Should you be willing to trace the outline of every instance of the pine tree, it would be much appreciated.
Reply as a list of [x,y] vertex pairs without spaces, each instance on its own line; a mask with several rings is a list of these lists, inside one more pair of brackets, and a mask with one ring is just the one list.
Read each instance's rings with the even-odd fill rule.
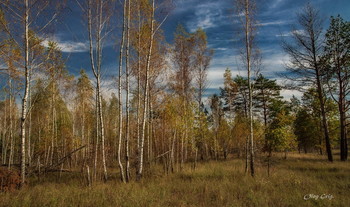
[[339,15],[336,17],[331,17],[331,22],[326,34],[326,40],[325,53],[323,58],[324,64],[324,68],[327,78],[329,91],[333,99],[338,105],[339,116],[340,132],[340,157],[341,161],[346,161],[348,156],[348,151],[347,134],[346,127],[347,113],[350,107],[350,103],[348,97],[350,93],[350,85],[349,81],[350,77],[350,56],[349,52],[350,48],[350,22],[343,20]]

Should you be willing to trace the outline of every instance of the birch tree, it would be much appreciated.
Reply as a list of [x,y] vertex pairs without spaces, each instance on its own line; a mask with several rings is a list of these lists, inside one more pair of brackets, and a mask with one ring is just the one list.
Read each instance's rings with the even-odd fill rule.
[[118,148],[117,152],[118,162],[120,173],[121,179],[123,182],[127,182],[126,181],[124,173],[124,168],[121,159],[122,136],[123,132],[123,114],[122,93],[122,80],[123,60],[123,53],[125,42],[126,31],[127,21],[127,0],[124,1],[123,10],[123,24],[121,41],[120,45],[119,58],[118,79],[118,91],[119,111],[119,117],[118,138]]
[[[97,129],[96,146],[101,139],[101,145],[102,159],[103,169],[104,181],[107,181],[108,176],[107,171],[106,159],[105,144],[105,134],[102,104],[101,84],[102,68],[103,44],[104,40],[106,39],[109,32],[108,24],[110,19],[111,14],[108,9],[112,7],[111,6],[110,1],[100,0],[87,0],[87,7],[88,28],[89,38],[90,60],[92,72],[96,80],[96,116]],[[97,146],[95,149],[95,160],[94,167],[96,172],[97,165],[98,149]]]
[[30,46],[30,30],[36,28],[36,33],[44,33],[45,29],[56,19],[62,6],[63,1],[56,5],[54,5],[58,2],[54,2],[45,0],[39,0],[34,2],[27,0],[12,0],[14,1],[1,0],[0,4],[3,9],[4,16],[8,23],[11,22],[11,24],[2,24],[2,26],[8,35],[21,51],[23,72],[23,90],[21,112],[21,121],[20,125],[21,127],[20,133],[21,141],[21,169],[21,181],[22,185],[25,184],[26,168],[26,122],[29,109],[28,104],[30,81],[29,77],[32,69],[35,68],[31,65],[30,54],[31,49]]
[[127,18],[126,39],[126,126],[125,147],[125,153],[126,169],[125,174],[126,182],[129,182],[130,178],[130,170],[129,151],[130,129],[130,96],[129,98],[130,90],[130,62],[129,58],[130,52],[130,34],[131,14],[131,0],[128,0],[127,9]]
[[137,175],[137,180],[140,180],[142,176],[143,168],[144,151],[145,129],[146,131],[147,108],[149,87],[149,75],[151,62],[151,58],[153,49],[153,43],[155,32],[155,0],[152,0],[150,4],[151,8],[150,25],[150,32],[148,50],[146,62],[145,77],[145,82],[143,98],[144,102],[143,103],[144,107],[142,117],[142,124],[141,137],[140,142],[138,148],[139,152]]
[[[244,42],[243,41],[244,48],[241,52],[242,60],[247,71],[248,89],[248,118],[250,127],[249,130],[249,148],[250,166],[250,170],[251,176],[254,176],[255,171],[254,170],[254,146],[253,115],[253,98],[252,75],[253,68],[257,52],[254,40],[255,40],[257,23],[255,18],[256,14],[255,0],[236,0],[237,12],[237,16],[240,16],[242,27],[242,34]],[[248,160],[248,152],[245,160]]]

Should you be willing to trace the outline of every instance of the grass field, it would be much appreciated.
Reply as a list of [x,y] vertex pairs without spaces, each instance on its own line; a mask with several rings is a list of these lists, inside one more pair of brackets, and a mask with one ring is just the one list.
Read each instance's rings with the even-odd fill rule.
[[184,171],[168,175],[158,174],[149,174],[140,183],[134,182],[127,184],[120,183],[115,177],[106,183],[99,183],[91,187],[84,187],[75,173],[63,174],[61,179],[49,178],[40,182],[33,180],[30,185],[19,191],[0,194],[0,206],[82,206],[127,206],[131,207],[140,206],[162,207],[167,206],[265,206],[273,207],[283,206],[350,206],[350,167],[349,162],[342,162],[329,163],[322,157],[315,155],[308,155],[290,154],[287,160],[275,157],[271,171],[270,176],[267,175],[266,167],[258,162],[255,179],[244,173],[244,160],[234,159],[226,161],[199,163],[198,167],[195,172],[188,166]]

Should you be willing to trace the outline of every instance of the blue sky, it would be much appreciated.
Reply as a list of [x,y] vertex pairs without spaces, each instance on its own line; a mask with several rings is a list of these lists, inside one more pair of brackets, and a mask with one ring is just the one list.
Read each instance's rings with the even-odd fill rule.
[[[174,0],[176,6],[165,23],[162,28],[164,31],[167,41],[171,44],[175,29],[178,24],[183,24],[185,28],[192,32],[201,27],[206,31],[208,38],[208,44],[215,52],[208,74],[208,78],[210,83],[206,94],[209,95],[218,92],[218,88],[222,86],[223,80],[223,72],[228,66],[232,71],[233,75],[239,74],[243,76],[247,73],[236,66],[239,61],[238,55],[238,49],[240,45],[240,40],[237,35],[237,31],[239,27],[238,17],[233,15],[234,7],[234,0]],[[256,0],[257,3],[259,27],[257,37],[257,44],[262,52],[263,66],[262,73],[267,77],[283,82],[280,78],[276,76],[276,72],[284,71],[284,64],[288,59],[281,49],[281,37],[288,38],[289,33],[296,18],[296,13],[308,2],[304,0]],[[67,68],[73,75],[78,75],[81,68],[85,68],[90,75],[90,69],[87,42],[87,31],[82,19],[79,7],[72,2],[69,11],[65,12],[65,17],[56,29],[54,38],[58,43],[67,58]],[[325,24],[324,28],[328,28],[329,16],[339,14],[346,20],[350,20],[350,0],[310,0],[311,3],[320,10],[321,14],[325,19]],[[107,41],[104,48],[103,70],[105,79],[107,80],[117,73],[117,51],[118,37]],[[300,96],[300,93],[293,91],[283,91],[282,95],[288,98],[293,94]],[[112,81],[106,81],[107,84]]]

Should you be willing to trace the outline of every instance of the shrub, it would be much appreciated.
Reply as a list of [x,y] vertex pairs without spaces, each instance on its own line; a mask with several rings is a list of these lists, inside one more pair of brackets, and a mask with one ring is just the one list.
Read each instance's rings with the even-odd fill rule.
[[0,192],[11,192],[20,187],[20,185],[21,181],[19,172],[16,170],[10,170],[6,168],[2,167],[0,167]]

